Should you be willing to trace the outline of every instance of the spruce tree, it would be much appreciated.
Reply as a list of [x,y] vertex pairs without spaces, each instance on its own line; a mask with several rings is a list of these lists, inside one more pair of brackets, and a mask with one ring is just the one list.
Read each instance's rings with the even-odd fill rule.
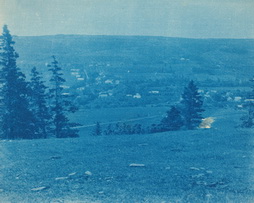
[[162,119],[161,124],[161,130],[164,131],[175,131],[180,129],[183,125],[183,119],[182,119],[180,110],[179,110],[174,106],[172,106],[170,110],[171,111],[167,111],[167,115],[166,117]]
[[203,117],[201,113],[205,110],[203,109],[202,108],[203,102],[201,96],[198,92],[198,89],[193,80],[191,80],[188,85],[187,88],[186,86],[182,95],[182,99],[181,102],[182,106],[181,110],[185,127],[190,130],[197,128],[201,122]]
[[24,138],[28,139],[33,138],[34,134],[34,118],[33,113],[29,110],[28,93],[28,85],[25,80],[25,76],[16,65],[16,59],[18,58],[18,54],[15,51],[13,46],[14,42],[6,24],[5,26],[4,24],[0,48],[1,46],[0,60],[2,80],[1,97],[2,95],[1,102],[3,107],[2,122],[2,129],[3,137],[7,139],[11,139]]
[[113,125],[111,124],[109,124],[104,132],[105,135],[112,135],[114,132]]
[[246,108],[247,112],[247,114],[241,118],[243,122],[242,123],[242,127],[250,128],[254,126],[254,77],[250,80],[251,84],[251,89],[252,89],[249,93],[248,98],[246,100],[246,104],[243,106]]
[[50,116],[48,105],[47,98],[48,100],[48,95],[46,92],[47,87],[45,86],[41,76],[37,70],[35,66],[31,71],[31,82],[29,83],[29,87],[31,91],[30,94],[30,107],[34,115],[35,119],[35,137],[38,138],[47,138],[50,128],[51,114]]
[[77,110],[73,104],[70,99],[69,95],[64,94],[63,89],[63,84],[65,83],[65,79],[63,77],[62,68],[58,66],[58,62],[55,57],[56,56],[52,56],[53,60],[49,66],[51,68],[48,70],[52,72],[52,76],[50,80],[51,84],[52,82],[52,88],[48,91],[50,91],[51,103],[51,110],[53,114],[53,133],[57,138],[72,137],[78,137],[78,132],[77,128],[72,128],[77,126],[79,124],[73,123],[71,123],[68,118],[67,114],[71,112],[73,113]]
[[95,128],[93,134],[95,136],[100,136],[102,134],[101,127],[100,123],[98,122],[96,122]]

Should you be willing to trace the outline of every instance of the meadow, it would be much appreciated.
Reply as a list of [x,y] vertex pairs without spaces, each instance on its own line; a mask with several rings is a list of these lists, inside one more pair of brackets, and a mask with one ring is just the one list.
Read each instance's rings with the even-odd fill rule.
[[[140,202],[253,202],[254,198],[253,177],[253,151],[254,147],[253,130],[242,129],[238,127],[239,119],[243,112],[230,109],[217,109],[206,113],[216,119],[211,128],[186,131],[178,131],[153,134],[130,135],[93,136],[85,131],[80,131],[80,138],[70,139],[23,140],[0,141],[1,158],[0,195],[1,202]],[[95,120],[106,121],[110,120],[103,115],[104,110],[99,110],[93,114],[86,112],[83,116],[86,120],[89,116]],[[111,114],[112,121],[119,119],[123,112],[115,111]],[[133,118],[131,111],[126,109],[126,118]],[[140,108],[140,117],[148,114]],[[155,108],[154,113],[159,111]],[[82,121],[81,116],[77,117]],[[81,124],[89,124],[85,122]]]

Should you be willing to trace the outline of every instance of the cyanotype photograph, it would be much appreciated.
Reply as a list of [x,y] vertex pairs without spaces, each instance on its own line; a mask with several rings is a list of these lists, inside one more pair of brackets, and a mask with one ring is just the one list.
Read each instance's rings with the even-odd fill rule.
[[254,0],[248,0],[0,0],[0,203],[254,203]]

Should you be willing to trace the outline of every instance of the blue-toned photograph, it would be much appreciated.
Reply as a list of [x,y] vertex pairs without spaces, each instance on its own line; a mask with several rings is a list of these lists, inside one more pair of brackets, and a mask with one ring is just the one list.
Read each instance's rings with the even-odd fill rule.
[[0,0],[0,203],[254,203],[254,0],[248,0]]

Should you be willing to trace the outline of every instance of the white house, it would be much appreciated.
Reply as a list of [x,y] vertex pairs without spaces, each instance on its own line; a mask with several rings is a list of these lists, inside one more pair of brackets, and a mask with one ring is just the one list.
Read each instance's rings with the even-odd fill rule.
[[140,99],[141,97],[142,96],[138,93],[136,93],[133,97],[133,98]]
[[82,81],[84,81],[84,78],[80,78],[82,77],[78,78],[77,79],[77,80]]
[[71,75],[79,75],[79,72],[71,72]]
[[62,85],[59,87],[62,87],[64,89],[69,89],[71,87],[66,85]]
[[70,95],[70,93],[63,93],[60,95]]
[[85,87],[80,87],[76,89],[79,91],[81,91],[85,90]]
[[105,82],[105,84],[113,84],[113,80],[111,79],[107,79]]
[[254,102],[254,99],[245,99],[244,102]]
[[100,92],[99,95],[100,98],[104,98],[109,96],[107,92]]
[[238,97],[240,96],[234,98],[235,103],[236,102],[240,102],[242,99],[242,97]]
[[79,69],[71,69],[72,72],[79,72],[81,70]]
[[151,90],[153,91],[149,91],[149,94],[159,94],[160,92],[156,90]]

